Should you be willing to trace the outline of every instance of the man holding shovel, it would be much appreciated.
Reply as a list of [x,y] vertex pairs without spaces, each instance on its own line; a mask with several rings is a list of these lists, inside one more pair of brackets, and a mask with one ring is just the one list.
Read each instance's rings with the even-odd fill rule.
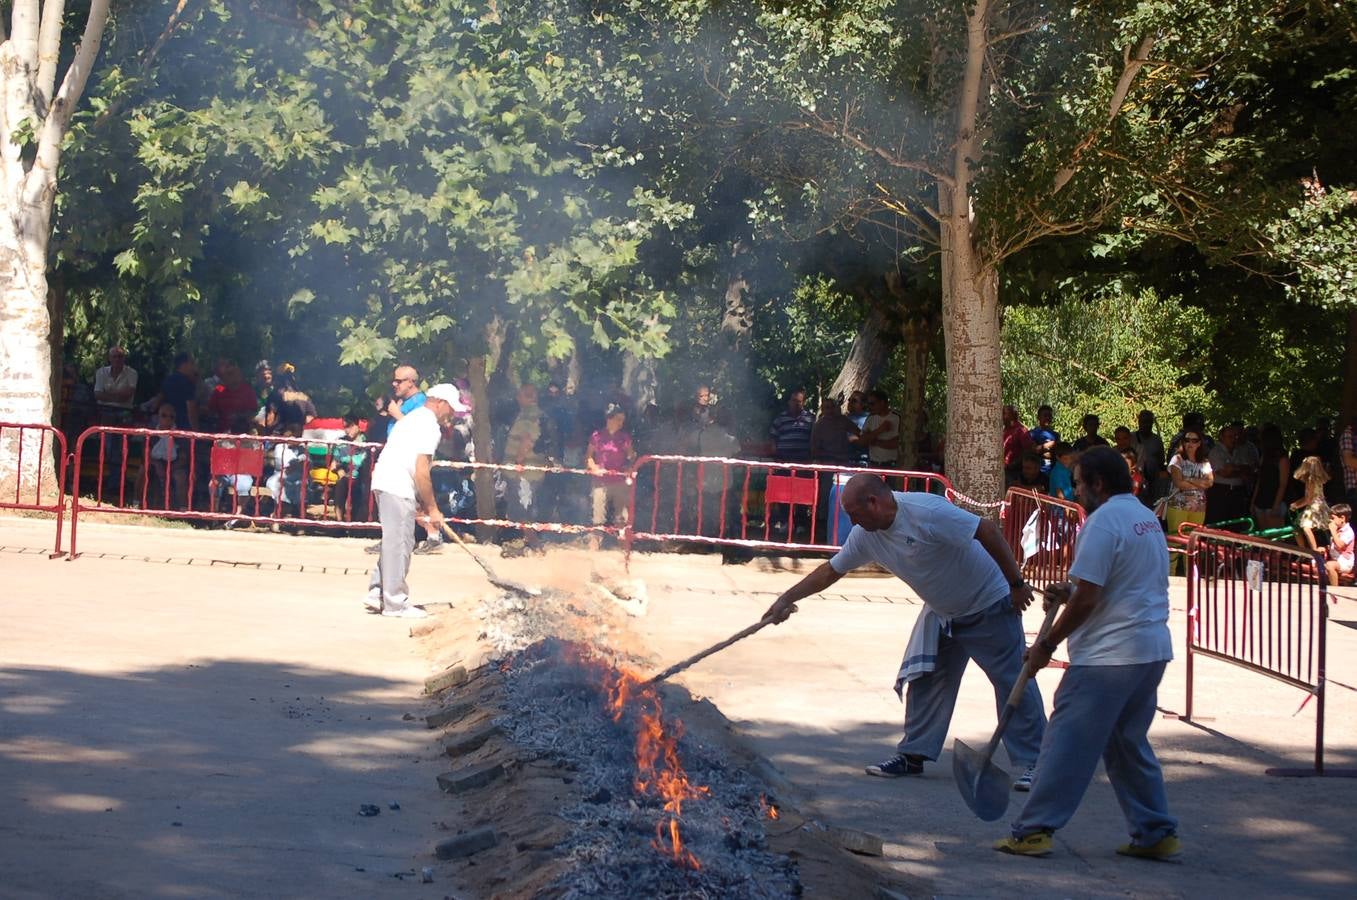
[[424,618],[425,610],[409,602],[407,578],[415,542],[414,529],[417,507],[422,508],[431,532],[439,531],[444,520],[436,502],[430,475],[431,460],[442,437],[442,426],[451,425],[454,405],[460,400],[459,390],[451,384],[439,384],[427,391],[424,405],[412,409],[395,422],[379,455],[372,474],[371,489],[375,497],[382,533],[378,561],[371,574],[367,604],[370,609],[387,617]]
[[[897,684],[907,683],[904,735],[893,758],[866,768],[867,773],[885,778],[922,774],[924,761],[936,760],[941,752],[967,662],[974,658],[992,683],[1001,709],[1023,668],[1024,638],[1019,614],[1034,597],[998,527],[933,494],[893,492],[878,476],[859,474],[850,479],[842,494],[842,506],[854,524],[840,552],[781,595],[765,613],[764,620],[779,623],[795,612],[797,601],[828,588],[851,570],[871,562],[878,562],[908,584],[927,605],[910,639]],[[1003,739],[1013,763],[1025,770],[1013,788],[1025,791],[1030,785],[1045,725],[1044,707],[1035,682],[1029,682]]]
[[1041,748],[1039,776],[1010,836],[994,844],[997,850],[1016,855],[1045,856],[1051,852],[1053,832],[1071,820],[1093,776],[1100,756],[1130,830],[1132,841],[1116,851],[1125,856],[1164,860],[1180,853],[1176,819],[1169,814],[1162,771],[1146,735],[1156,712],[1156,691],[1172,652],[1168,618],[1168,555],[1159,521],[1133,495],[1130,473],[1118,452],[1099,446],[1082,454],[1075,472],[1079,500],[1090,514],[1078,537],[1069,583],[1047,589],[1048,601],[1064,599],[1064,607],[1045,638],[1027,652],[1033,672],[1047,665],[1058,644],[1068,637],[1070,665],[1055,695],[1053,713]]

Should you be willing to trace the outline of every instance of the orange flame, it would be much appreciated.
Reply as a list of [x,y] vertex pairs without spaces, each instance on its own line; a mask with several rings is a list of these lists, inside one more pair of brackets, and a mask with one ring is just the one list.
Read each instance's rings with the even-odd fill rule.
[[761,794],[759,799],[760,811],[771,820],[778,820],[780,815],[776,806],[767,802],[766,795]]
[[701,869],[700,861],[683,843],[680,828],[683,801],[709,795],[710,788],[690,783],[679,758],[677,742],[683,735],[682,721],[675,719],[669,731],[665,728],[662,705],[654,687],[642,682],[635,673],[610,667],[581,653],[576,653],[576,661],[602,671],[609,715],[619,723],[629,708],[637,708],[639,722],[635,745],[637,775],[634,786],[638,793],[654,793],[663,799],[668,819],[657,823],[653,846],[681,865],[694,869]]

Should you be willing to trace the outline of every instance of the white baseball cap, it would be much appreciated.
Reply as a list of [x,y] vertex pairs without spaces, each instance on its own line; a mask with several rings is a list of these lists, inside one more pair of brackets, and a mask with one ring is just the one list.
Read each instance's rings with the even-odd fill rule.
[[448,403],[456,413],[464,413],[468,411],[468,407],[461,401],[461,393],[455,385],[448,383],[440,383],[425,391],[426,397],[441,400]]

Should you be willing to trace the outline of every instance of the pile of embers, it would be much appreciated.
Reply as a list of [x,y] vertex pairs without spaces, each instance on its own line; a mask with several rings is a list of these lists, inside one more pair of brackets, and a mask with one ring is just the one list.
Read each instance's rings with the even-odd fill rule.
[[570,771],[581,789],[556,814],[572,826],[553,854],[563,863],[554,882],[539,893],[565,897],[794,897],[802,892],[796,865],[786,857],[769,851],[765,824],[778,814],[767,798],[767,788],[717,746],[686,736],[680,721],[665,715],[658,691],[580,645],[547,638],[509,656],[500,664],[504,713],[495,722],[517,749]]

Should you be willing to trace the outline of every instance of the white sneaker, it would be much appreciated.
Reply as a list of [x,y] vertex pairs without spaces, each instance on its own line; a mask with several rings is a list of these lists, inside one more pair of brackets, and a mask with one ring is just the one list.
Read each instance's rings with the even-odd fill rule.
[[384,609],[380,614],[385,617],[392,617],[418,619],[428,618],[428,613],[423,609],[416,606],[408,606],[402,609],[394,610]]
[[1025,771],[1013,782],[1012,789],[1017,792],[1031,792],[1036,774],[1036,764],[1026,767]]

